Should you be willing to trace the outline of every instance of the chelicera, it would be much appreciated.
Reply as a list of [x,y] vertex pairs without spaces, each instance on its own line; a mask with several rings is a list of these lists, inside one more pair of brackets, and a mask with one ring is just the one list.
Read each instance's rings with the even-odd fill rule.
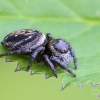
[[75,73],[69,68],[68,69],[68,65],[71,59],[72,56],[73,58],[73,59],[75,70],[77,67],[77,61],[74,51],[69,43],[67,42],[63,39],[53,39],[51,34],[49,33],[46,34],[46,36],[42,33],[36,30],[26,29],[22,30],[19,30],[11,33],[7,35],[1,43],[3,46],[7,47],[10,51],[3,54],[0,54],[0,56],[6,56],[14,54],[30,54],[30,60],[28,65],[26,69],[27,72],[30,68],[34,60],[37,60],[35,61],[39,62],[43,61],[53,72],[55,77],[57,78],[57,74],[55,68],[56,66],[60,66],[62,68],[67,71],[75,77],[76,77]]

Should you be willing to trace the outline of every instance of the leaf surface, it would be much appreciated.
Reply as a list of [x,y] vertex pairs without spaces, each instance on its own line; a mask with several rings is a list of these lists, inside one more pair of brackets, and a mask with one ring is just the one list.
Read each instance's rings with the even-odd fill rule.
[[[4,40],[3,39],[7,34],[16,30],[23,29],[36,29],[44,33],[44,34],[48,33],[52,34],[54,38],[63,38],[71,44],[75,51],[78,61],[78,68],[79,69],[75,70],[72,62],[68,66],[76,73],[77,77],[72,77],[69,73],[65,71],[60,68],[57,68],[57,73],[62,75],[62,79],[63,87],[65,87],[72,84],[83,84],[87,82],[97,83],[100,82],[100,44],[99,46],[100,40],[100,1],[98,0],[49,0],[51,1],[43,0],[38,1],[36,0],[19,0],[21,1],[13,0],[2,0],[0,4],[0,41]],[[20,70],[24,70],[26,67],[29,61],[29,56],[23,55],[11,55],[13,56],[9,56],[5,57],[8,59],[12,59],[18,61]],[[31,68],[32,71],[46,73],[47,75],[51,75],[52,71],[42,63],[38,64],[34,62]],[[7,51],[4,47],[0,45],[0,53],[3,53]]]

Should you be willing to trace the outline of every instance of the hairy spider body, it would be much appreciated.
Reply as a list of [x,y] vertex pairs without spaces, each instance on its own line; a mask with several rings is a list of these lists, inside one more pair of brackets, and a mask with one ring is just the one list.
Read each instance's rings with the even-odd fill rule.
[[73,60],[75,68],[77,68],[77,61],[74,51],[70,45],[70,44],[65,41],[66,40],[60,39],[53,39],[51,34],[48,33],[46,36],[42,33],[36,30],[26,29],[22,30],[19,30],[11,33],[7,35],[1,43],[3,46],[7,47],[10,51],[3,54],[0,54],[0,56],[5,56],[15,54],[20,54],[29,53],[30,55],[30,60],[28,65],[26,69],[27,72],[29,70],[31,66],[33,61],[36,59],[37,62],[39,62],[43,61],[53,72],[55,77],[57,78],[57,74],[55,69],[56,65],[58,65],[62,68],[69,72],[70,73],[75,77],[76,77],[75,73],[73,72],[72,71],[72,70],[68,68],[68,65],[71,59],[72,56],[73,58]]
[[[71,69],[68,68],[68,65],[71,59],[72,56],[73,58],[75,69],[77,68],[77,60],[75,56],[74,50],[72,48],[69,43],[68,43],[63,39],[52,39],[48,42],[47,47],[49,52],[48,56],[46,53],[45,56],[49,57],[47,58],[51,60],[48,62],[49,67],[51,62],[53,66],[51,67],[54,67],[54,65],[58,65],[62,68],[69,72],[70,73],[75,77],[76,77],[75,73],[73,73]],[[46,57],[45,58],[46,60]],[[55,70],[54,71],[55,73]]]
[[1,44],[7,47],[11,50],[22,49],[20,50],[26,51],[24,50],[28,49],[28,52],[36,48],[41,45],[44,45],[46,38],[44,34],[36,30],[25,29],[23,30],[16,31],[7,35],[1,43],[3,43]]
[[70,61],[71,57],[69,49],[68,45],[69,47],[69,45],[65,40],[61,39],[53,39],[55,40],[51,40],[48,45],[48,47],[50,50],[52,54],[52,56],[56,56],[57,57],[66,64],[68,64]]

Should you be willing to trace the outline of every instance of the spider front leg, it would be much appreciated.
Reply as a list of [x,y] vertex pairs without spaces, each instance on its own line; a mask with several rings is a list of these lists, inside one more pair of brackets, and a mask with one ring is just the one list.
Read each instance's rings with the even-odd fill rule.
[[74,62],[75,69],[77,69],[77,57],[76,59],[75,53],[71,46],[69,44],[69,47],[70,53],[73,58],[73,62]]
[[63,63],[60,59],[54,56],[52,56],[51,59],[53,61],[59,65],[59,66],[67,71],[75,77],[76,77],[75,73],[70,69],[69,69],[67,65]]
[[27,72],[30,68],[34,59],[37,57],[38,53],[40,53],[40,52],[45,50],[45,47],[43,46],[41,46],[36,49],[35,50],[31,55],[29,63],[26,69]]
[[41,56],[42,52],[41,52],[39,53],[38,54],[36,58],[37,63],[41,63],[42,61],[42,54]]
[[55,77],[57,78],[57,75],[53,64],[50,60],[48,55],[44,54],[43,56],[44,60],[44,63],[49,67],[50,67],[53,72]]

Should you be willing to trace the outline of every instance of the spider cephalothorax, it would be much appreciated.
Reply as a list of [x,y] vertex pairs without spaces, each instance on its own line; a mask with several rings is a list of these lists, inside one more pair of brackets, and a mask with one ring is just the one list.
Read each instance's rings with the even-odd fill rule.
[[48,44],[48,47],[51,53],[50,56],[50,60],[54,63],[55,63],[61,67],[62,68],[66,70],[74,76],[76,76],[68,67],[68,65],[71,59],[72,56],[73,58],[75,69],[77,68],[77,62],[74,51],[70,45],[70,44],[65,41],[66,40],[60,39],[51,39]]
[[22,54],[26,53],[30,54],[30,60],[26,70],[27,71],[29,70],[31,66],[34,59],[36,59],[38,63],[39,62],[43,61],[48,67],[50,67],[53,72],[55,76],[56,77],[57,77],[56,70],[55,71],[55,66],[58,65],[62,68],[69,72],[70,73],[75,77],[76,76],[72,71],[72,70],[68,68],[68,65],[70,61],[70,58],[73,57],[74,65],[76,69],[77,67],[77,62],[74,51],[70,45],[70,44],[65,41],[66,40],[60,39],[53,39],[51,34],[48,33],[46,36],[42,33],[36,30],[26,29],[22,30],[21,30],[13,32],[7,35],[1,43],[3,46],[7,47],[10,51],[3,54],[0,54],[0,56],[5,56],[15,54]]

